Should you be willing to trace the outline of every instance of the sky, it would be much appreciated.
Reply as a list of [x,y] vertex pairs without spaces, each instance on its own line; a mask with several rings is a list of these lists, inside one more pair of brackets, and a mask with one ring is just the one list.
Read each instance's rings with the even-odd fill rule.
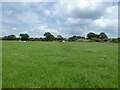
[[60,35],[61,35],[66,38],[73,36],[73,35],[82,36],[86,37],[86,36],[89,32],[93,32],[98,34],[101,32],[105,32],[108,36],[110,38],[118,37],[118,3],[116,2],[95,2],[93,1],[89,2],[81,0],[79,2],[79,0],[76,2],[65,2],[61,1],[57,2],[2,2],[2,36],[10,35],[13,34],[17,36],[22,33],[26,33],[30,35],[30,37],[43,37],[43,35],[45,32],[49,32],[55,36]]

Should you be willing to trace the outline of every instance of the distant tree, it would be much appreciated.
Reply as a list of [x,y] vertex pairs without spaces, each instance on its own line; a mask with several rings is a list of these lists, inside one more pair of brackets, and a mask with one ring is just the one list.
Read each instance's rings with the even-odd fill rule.
[[95,34],[95,37],[93,38],[99,38],[99,34]]
[[85,37],[77,36],[72,36],[74,37],[70,37],[69,36],[68,41],[77,41],[79,39],[85,39]]
[[38,39],[41,41],[44,39],[42,37]]
[[68,41],[76,41],[77,39],[77,37],[75,36],[71,37],[70,38],[69,36]]
[[91,32],[87,34],[87,39],[90,39],[100,37],[96,34]]
[[118,37],[118,41],[120,44],[120,37]]
[[20,40],[19,36],[18,38],[17,36],[16,40]]
[[81,39],[85,39],[86,38],[82,36]]
[[29,38],[29,41],[34,41],[34,38]]
[[5,36],[1,39],[4,40],[8,40],[8,36]]
[[102,39],[108,38],[106,34],[103,32],[102,31],[99,35],[99,38]]
[[64,40],[64,38],[60,35],[58,35],[57,38],[57,40]]
[[112,38],[111,42],[116,43],[120,42],[119,41],[119,38]]
[[47,38],[44,39],[47,41],[51,41],[55,40],[55,37],[49,32],[47,32],[43,35]]
[[14,35],[9,35],[8,38],[8,40],[16,40],[16,36]]
[[22,41],[27,40],[29,40],[29,35],[27,34],[20,34],[20,37]]
[[42,38],[42,41],[46,41],[46,38]]
[[10,35],[3,37],[2,40],[16,40],[16,36],[14,35]]
[[110,41],[110,39],[106,38],[102,39],[103,43],[104,42]]
[[34,38],[34,41],[42,41],[42,38]]
[[97,38],[92,38],[91,40],[95,42],[101,42],[101,39]]
[[91,32],[87,34],[87,39],[97,38],[100,39],[105,39],[105,42],[108,38],[107,35],[103,32],[99,33],[101,34],[96,34]]

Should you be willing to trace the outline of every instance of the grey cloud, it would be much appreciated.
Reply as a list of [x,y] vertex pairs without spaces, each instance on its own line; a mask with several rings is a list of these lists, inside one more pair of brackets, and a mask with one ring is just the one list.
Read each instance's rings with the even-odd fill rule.
[[62,3],[57,3],[54,8],[56,9],[53,11],[53,14],[63,17],[69,17],[76,18],[91,19],[96,19],[100,17],[104,14],[104,12],[106,9],[108,5],[107,3],[99,2],[100,3],[94,2],[86,2],[82,1],[84,2],[75,2],[77,3],[70,2],[64,3],[60,4]]
[[[4,7],[4,9],[6,8],[5,6],[7,6],[7,8],[9,11],[8,7],[13,7],[11,8],[19,7],[14,10],[13,8],[13,13],[11,11],[7,13],[10,15],[3,16],[4,20],[3,22],[7,22],[5,23],[9,24],[7,27],[7,25],[5,26],[3,35],[7,35],[12,34],[18,35],[22,32],[28,32],[29,35],[34,37],[39,37],[43,36],[44,33],[48,31],[55,35],[55,36],[60,34],[61,35],[64,37],[69,37],[74,35],[87,36],[85,35],[91,31],[97,33],[104,32],[108,34],[110,36],[108,37],[113,37],[117,36],[117,25],[116,27],[117,21],[116,22],[117,16],[117,6],[108,6],[108,3],[97,3],[93,2],[89,3],[81,2],[83,3],[78,2],[80,3],[67,2],[63,3],[58,2],[54,4],[56,5],[50,7],[48,1],[46,5],[45,3],[42,7],[41,5],[43,4],[37,3],[19,3],[19,5],[14,3],[11,5],[6,4]],[[50,24],[53,22],[51,22],[47,20],[49,19],[44,16],[40,16],[37,12],[36,14],[35,10],[43,12],[43,11],[48,10],[52,13],[49,18],[57,20],[56,21],[56,23]],[[14,28],[18,28],[14,31],[10,29],[14,27],[9,26],[12,22],[15,26],[16,25],[21,22],[23,23],[23,26]],[[57,18],[61,18],[67,21],[64,22],[64,21],[59,22],[60,19]],[[12,15],[14,15],[14,16],[15,18],[12,17]],[[50,10],[48,7],[48,6],[51,8]],[[17,12],[20,10],[20,11],[18,14]],[[44,24],[46,25],[44,28]],[[17,24],[14,23],[18,22],[17,23]],[[28,26],[25,25],[28,24]],[[13,5],[14,4],[16,5]],[[21,5],[23,6],[20,6]]]

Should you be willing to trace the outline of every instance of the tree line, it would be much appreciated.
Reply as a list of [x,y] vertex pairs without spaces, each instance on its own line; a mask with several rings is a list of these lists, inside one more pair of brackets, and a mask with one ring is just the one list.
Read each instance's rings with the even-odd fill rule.
[[117,43],[120,42],[120,38],[115,38],[109,39],[107,35],[103,32],[99,33],[101,34],[96,34],[92,32],[91,32],[87,34],[86,38],[82,36],[75,36],[75,35],[71,37],[67,38],[62,37],[62,35],[59,35],[56,37],[49,32],[46,32],[46,34],[45,32],[43,36],[45,36],[45,38],[40,37],[42,38],[32,38],[27,34],[19,34],[19,37],[14,36],[16,35],[11,35],[5,36],[1,39],[4,40],[14,40],[29,41],[64,41],[62,40],[71,42],[75,41],[88,40],[90,41],[88,42],[113,42]]

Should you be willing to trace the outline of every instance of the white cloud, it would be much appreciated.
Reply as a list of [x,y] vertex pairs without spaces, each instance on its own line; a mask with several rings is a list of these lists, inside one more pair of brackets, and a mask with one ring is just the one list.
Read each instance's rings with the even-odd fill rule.
[[15,23],[19,24],[18,23],[14,16],[14,12],[11,10],[6,10],[2,12],[2,21],[3,23],[12,24],[17,24]]
[[25,34],[29,32],[26,31],[22,31],[24,32],[21,32],[21,34]]
[[42,30],[42,31],[47,32],[56,33],[57,35],[58,31],[54,28],[48,28],[47,26],[43,28],[43,26],[39,27],[39,30],[43,29]]
[[51,28],[46,25],[41,25],[41,26],[33,28],[33,30],[39,32],[37,33],[42,33],[42,36],[45,32],[49,32],[53,34],[54,35],[59,34],[59,29],[53,28]]
[[94,2],[88,2],[83,1],[79,2],[68,2],[64,3],[66,2],[62,3],[64,2],[60,3],[56,3],[55,7],[54,5],[55,10],[53,11],[53,15],[61,17],[70,17],[77,18],[81,18],[88,19],[86,18],[94,19],[98,18],[103,15],[105,10],[107,6],[107,4],[106,3],[98,2],[100,3]]
[[9,17],[2,16],[2,21],[3,23],[12,24],[17,24],[20,23],[16,21],[16,20]]
[[43,13],[47,16],[48,16],[52,13],[48,10],[45,10]]
[[61,25],[62,24],[58,19],[56,22],[57,25]]
[[10,15],[13,14],[13,11],[11,10],[7,10],[4,12],[6,15]]
[[93,26],[94,24],[94,27],[98,28],[99,31],[103,31],[106,32],[109,36],[110,37],[117,37],[118,35],[118,6],[110,6],[112,7],[107,7],[105,14],[102,16],[100,17],[102,18],[100,18],[96,20],[95,19]]
[[[57,35],[59,34],[65,37],[68,37],[74,35],[85,35],[91,31],[95,32],[96,33],[104,32],[108,34],[111,37],[115,37],[117,34],[118,13],[118,9],[117,5],[111,6],[113,5],[109,3],[97,2],[86,2],[82,1],[80,2],[55,2],[53,6],[49,6],[48,2],[44,4],[38,3],[23,3],[18,5],[14,6],[15,10],[10,9],[10,8],[4,11],[3,17],[3,23],[8,24],[10,24],[7,26],[6,24],[6,27],[9,27],[9,25],[18,25],[17,30],[14,29],[16,28],[13,28],[17,26],[12,26],[9,28],[5,28],[5,30],[8,30],[12,28],[14,30],[9,31],[9,33],[16,31],[20,33],[21,32],[27,32],[34,36],[41,35],[42,37],[45,32],[50,32],[55,35]],[[9,6],[8,4],[8,7],[13,7],[13,5]],[[45,16],[50,16],[48,17]]]
[[16,30],[18,28],[13,28],[11,29]]
[[[118,20],[117,19],[113,20],[109,19],[105,19],[101,18],[102,19],[98,19],[94,21],[94,25],[95,25],[101,29],[105,28],[108,27],[106,28],[112,27],[116,28],[115,27],[117,28],[117,22]],[[113,30],[114,30],[114,29],[113,28]]]
[[26,11],[28,12],[23,12],[21,13],[16,15],[16,18],[20,20],[19,21],[23,22],[23,23],[32,25],[37,24],[41,23],[40,22],[40,17],[35,13],[31,11]]
[[2,0],[2,2],[72,2],[81,1],[85,1],[94,2],[92,1],[97,2],[114,2],[112,1],[117,2],[120,0]]
[[89,24],[93,21],[90,19],[82,19],[72,18],[68,18],[65,23],[66,24],[70,25],[74,25],[77,26],[75,25],[79,26],[83,26],[83,25],[87,26],[87,24]]
[[[66,19],[65,24],[70,25],[71,25],[70,27],[74,29],[67,32],[71,32],[71,35],[77,32],[79,33],[81,29],[81,34],[83,31],[84,35],[86,33],[90,33],[88,32],[92,31],[96,33],[104,32],[108,34],[110,38],[111,37],[117,37],[118,29],[118,7],[117,5],[113,6],[109,6],[111,5],[107,3],[103,3],[99,2],[101,3],[96,2],[98,3],[93,2],[89,3],[84,2],[80,3],[82,2],[78,3],[69,3],[65,4],[65,3],[58,4],[56,5],[57,7],[53,13],[53,14],[57,16],[58,15],[60,17],[64,17],[62,18]],[[63,12],[65,13],[62,13]]]

